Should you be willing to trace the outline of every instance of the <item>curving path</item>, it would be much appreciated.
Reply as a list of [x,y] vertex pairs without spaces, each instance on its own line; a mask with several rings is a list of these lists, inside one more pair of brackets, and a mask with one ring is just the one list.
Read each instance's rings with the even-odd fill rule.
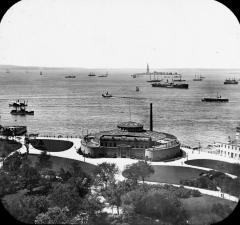
[[[120,173],[116,177],[117,180],[122,180],[126,179],[122,176],[122,172],[127,165],[138,162],[138,159],[120,158],[86,158],[76,152],[81,146],[81,138],[70,138],[72,137],[67,138],[47,137],[38,137],[35,139],[50,139],[70,141],[73,142],[73,146],[71,148],[61,152],[49,152],[49,155],[65,158],[73,159],[89,163],[95,165],[105,162],[111,163],[115,163],[119,169]],[[204,152],[193,152],[192,150],[185,148],[181,149],[187,153],[187,157],[178,159],[174,161],[168,162],[148,162],[152,165],[176,166],[195,168],[204,170],[208,171],[213,169],[189,165],[185,164],[185,161],[193,159],[209,159],[209,158],[222,161],[230,161],[228,160],[223,160],[223,157]],[[221,191],[215,191],[187,186],[183,186],[186,188],[199,190],[203,194],[212,195],[210,196],[220,197],[231,201],[238,202],[239,200],[237,197],[229,195],[230,194],[219,192]],[[24,137],[15,137],[13,139],[22,143],[22,147],[16,151],[23,153],[27,152],[24,143]],[[29,146],[29,154],[40,154],[42,151],[34,148],[30,143]],[[146,181],[146,183],[153,184],[163,185],[167,183],[149,182]],[[235,178],[237,176],[225,173],[231,177]],[[177,187],[182,185],[170,184]]]

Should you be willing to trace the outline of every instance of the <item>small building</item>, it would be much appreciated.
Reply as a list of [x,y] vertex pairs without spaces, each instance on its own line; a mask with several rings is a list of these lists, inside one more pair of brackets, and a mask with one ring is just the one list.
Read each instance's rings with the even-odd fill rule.
[[236,136],[234,140],[230,140],[226,143],[217,143],[214,145],[217,153],[218,154],[224,157],[232,159],[239,160],[240,162],[240,141],[239,139],[240,127],[237,127],[236,130]]
[[152,110],[150,106],[150,130],[145,130],[142,124],[131,121],[125,122],[118,124],[116,129],[111,130],[107,131],[102,131],[98,133],[86,135],[82,140],[81,145],[81,149],[82,153],[86,156],[98,158],[101,157],[117,158],[115,157],[124,158],[134,158],[144,160],[159,161],[174,158],[181,155],[180,144],[177,138],[173,135],[166,133],[155,131],[153,131],[152,127]]
[[0,126],[0,134],[6,136],[21,136],[26,134],[27,132],[27,127],[25,126]]

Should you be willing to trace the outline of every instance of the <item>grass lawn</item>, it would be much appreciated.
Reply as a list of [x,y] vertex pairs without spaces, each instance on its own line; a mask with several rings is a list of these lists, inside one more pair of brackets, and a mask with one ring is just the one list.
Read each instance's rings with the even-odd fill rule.
[[12,152],[20,148],[21,148],[22,144],[21,144],[17,142],[12,140],[0,139],[0,158],[2,154],[5,154],[6,156]]
[[185,163],[190,165],[204,167],[209,168],[223,172],[233,174],[233,175],[240,176],[240,166],[239,164],[235,164],[222,161],[215,160],[203,159],[196,159],[194,160],[190,160],[185,162]]
[[73,145],[74,144],[70,141],[58,140],[52,139],[35,139],[30,141],[34,148],[41,150],[45,150],[49,152],[57,152],[64,151],[71,148]]
[[[85,172],[88,174],[92,174],[93,171],[96,167],[97,166],[87,163],[77,160],[65,158],[55,156],[51,156],[50,159],[52,162],[52,169],[57,172],[62,168],[66,171],[67,170],[72,167],[71,166],[71,165],[74,161],[79,163],[79,164],[83,170]],[[29,157],[32,163],[32,166],[36,166],[35,165],[38,160],[38,155],[36,155],[30,154]]]
[[151,167],[153,167],[155,172],[150,177],[146,178],[146,181],[159,182],[167,183],[172,184],[180,184],[180,180],[187,179],[193,179],[199,177],[199,175],[201,172],[205,172],[204,170],[192,168],[177,166],[168,166],[154,165]]
[[[207,195],[204,195],[200,197],[193,197],[186,199],[180,199],[184,207],[189,215],[189,223],[192,224],[197,225],[210,224],[212,221],[214,215],[211,212],[212,205],[217,203],[224,204],[228,204],[233,211],[237,205],[237,204],[238,203],[227,200]],[[217,219],[220,221],[224,219],[219,217]]]

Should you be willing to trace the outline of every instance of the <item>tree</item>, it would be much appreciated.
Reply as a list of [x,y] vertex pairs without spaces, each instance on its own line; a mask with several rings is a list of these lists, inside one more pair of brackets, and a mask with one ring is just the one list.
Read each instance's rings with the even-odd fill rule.
[[108,203],[113,207],[116,206],[117,208],[118,216],[119,214],[119,207],[120,207],[122,203],[121,199],[122,195],[126,193],[129,189],[129,188],[126,181],[120,181],[116,183],[111,183],[108,187],[108,188],[104,193],[103,191],[103,195]]
[[113,182],[115,182],[115,176],[119,171],[118,167],[114,163],[110,163],[104,162],[105,163],[98,164],[97,168],[95,170],[95,181],[96,185],[100,186],[104,189],[107,189],[108,185]]
[[32,194],[33,188],[37,186],[39,184],[40,178],[41,178],[39,173],[37,169],[28,165],[29,164],[24,164],[22,168],[21,169],[21,176],[22,174],[21,180],[26,188],[29,190],[30,194]]
[[16,151],[17,152],[15,152],[7,157],[3,162],[3,169],[8,172],[12,173],[10,174],[15,174],[15,175],[19,173],[20,168],[22,164],[22,157],[20,153]]
[[168,198],[160,193],[156,190],[150,190],[146,192],[140,189],[139,189],[126,193],[122,198],[122,202],[123,212],[126,217],[130,219],[136,217],[136,215],[140,215],[165,222],[169,224],[186,224],[187,215],[180,202],[180,201],[172,197]]
[[65,182],[69,180],[72,176],[72,174],[68,171],[66,171],[62,168],[61,168],[58,174],[59,177],[61,177],[63,182]]
[[7,202],[3,202],[4,205],[10,214],[18,220],[24,223],[33,224],[36,216],[40,213],[42,213],[46,212],[49,206],[49,202],[45,196],[33,196],[17,195],[10,198],[12,199]]
[[34,224],[70,224],[71,219],[70,218],[68,214],[69,211],[67,207],[62,208],[58,207],[52,207],[51,209],[50,207],[46,213],[41,213],[38,215],[37,216],[34,222],[36,223]]
[[144,161],[138,161],[138,162],[127,166],[125,170],[123,171],[123,175],[129,179],[133,180],[136,183],[138,179],[141,179],[144,185],[145,178],[150,176],[150,175],[154,173],[154,169],[153,168],[148,162]]
[[55,184],[52,191],[49,195],[49,199],[51,203],[52,206],[57,206],[61,208],[67,207],[70,211],[72,215],[76,215],[80,209],[81,210],[83,207],[83,198],[80,197],[76,189],[72,184],[68,183],[57,183],[59,184]]
[[16,188],[13,182],[13,178],[12,176],[5,173],[6,172],[1,171],[0,174],[0,197],[1,199],[4,195],[8,194],[13,193],[16,191]]
[[69,178],[67,182],[73,185],[76,190],[81,198],[82,197],[83,197],[89,192],[92,181],[90,177],[90,176],[87,175],[82,169],[79,162],[73,162],[71,166],[72,166],[70,173],[71,177]]
[[42,151],[40,155],[38,157],[38,161],[36,165],[36,167],[40,170],[44,169],[42,168],[47,168],[51,169],[52,167],[52,161],[50,159],[51,156],[48,153],[47,155],[47,151],[43,150],[45,151]]

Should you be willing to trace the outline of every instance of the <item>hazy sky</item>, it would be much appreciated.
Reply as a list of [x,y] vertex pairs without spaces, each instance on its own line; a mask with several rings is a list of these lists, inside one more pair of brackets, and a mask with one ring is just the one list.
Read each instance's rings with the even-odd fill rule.
[[123,67],[144,68],[148,62],[152,68],[197,68],[240,68],[240,25],[234,14],[225,6],[215,0],[23,0],[10,8],[2,19],[0,26],[0,64],[8,64],[34,66],[86,67],[99,68],[119,68]]

